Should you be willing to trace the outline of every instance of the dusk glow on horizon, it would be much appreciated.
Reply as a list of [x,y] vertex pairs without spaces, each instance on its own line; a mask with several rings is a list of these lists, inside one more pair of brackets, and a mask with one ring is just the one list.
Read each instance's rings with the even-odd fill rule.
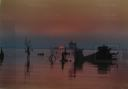
[[128,0],[0,0],[0,89],[128,89]]
[[[107,39],[115,39],[116,41],[121,40],[126,40],[128,36],[128,10],[127,12],[128,5],[128,1],[126,0],[74,0],[45,0],[1,0],[1,23],[4,24],[10,24],[14,25],[14,28],[12,28],[16,35],[25,37],[26,35],[30,35],[33,37],[40,37],[42,36],[54,38],[73,39],[89,39],[95,41],[93,40],[100,38]],[[5,28],[1,26],[1,32],[3,29],[3,32],[7,32],[12,31],[9,29],[5,29],[9,31],[4,31]]]

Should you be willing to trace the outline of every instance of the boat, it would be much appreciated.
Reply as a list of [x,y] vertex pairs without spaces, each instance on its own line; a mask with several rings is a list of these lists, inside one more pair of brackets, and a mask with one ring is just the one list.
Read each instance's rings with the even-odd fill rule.
[[100,46],[97,48],[97,52],[87,56],[85,56],[85,59],[89,61],[90,63],[90,61],[96,63],[113,63],[111,62],[117,59],[116,56],[118,53],[114,53],[113,54],[112,49],[105,45],[102,46]]

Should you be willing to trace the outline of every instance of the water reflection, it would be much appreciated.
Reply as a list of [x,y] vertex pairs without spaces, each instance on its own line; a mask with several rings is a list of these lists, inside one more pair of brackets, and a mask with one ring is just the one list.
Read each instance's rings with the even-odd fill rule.
[[1,66],[4,60],[4,53],[2,48],[1,47],[0,58],[0,64]]
[[98,73],[101,74],[106,74],[111,70],[111,66],[117,65],[116,62],[111,60],[112,61],[107,62],[109,61],[105,62],[106,61],[102,62],[95,62],[91,61],[93,62],[89,61],[93,64],[96,65]]
[[30,77],[30,64],[31,66],[30,61],[30,55],[27,55],[27,60],[25,64],[25,80]]
[[71,77],[76,77],[77,70],[78,71],[84,70],[83,69],[83,65],[85,65],[85,63],[90,63],[94,65],[95,65],[95,66],[97,69],[98,74],[106,74],[111,70],[111,66],[115,66],[113,65],[118,66],[116,62],[112,61],[106,62],[102,62],[98,63],[100,62],[96,62],[94,63],[93,61],[89,61],[83,60],[79,61],[79,59],[75,59],[75,61],[74,61],[72,70],[69,71],[70,78]]
[[101,63],[99,64],[97,64],[97,70],[99,74],[108,74],[106,73],[110,71],[110,68],[111,64],[106,64],[102,63],[104,64]]
[[[97,73],[102,74],[106,74],[110,71],[112,66],[116,65],[117,67],[117,58],[112,58],[112,56],[108,58],[108,56],[106,56],[107,55],[112,55],[108,53],[110,52],[105,53],[107,52],[106,51],[103,53],[101,54],[106,54],[105,59],[100,59],[103,58],[103,56],[101,57],[99,54],[99,53],[93,54],[88,56],[84,56],[83,53],[83,49],[77,49],[77,48],[73,50],[73,55],[72,59],[69,60],[68,56],[66,56],[72,53],[68,53],[66,49],[67,48],[65,48],[62,53],[61,55],[62,57],[61,56],[61,60],[60,62],[62,71],[64,70],[65,66],[65,64],[69,62],[70,64],[71,66],[72,64],[72,68],[69,69],[69,77],[74,77],[75,79],[77,71],[82,71],[83,69],[83,65],[84,67],[85,63],[89,63],[93,65],[97,68]],[[53,61],[51,61],[51,64],[53,64]],[[96,55],[98,54],[98,56]],[[59,60],[58,58],[57,60]]]
[[[97,62],[92,58],[83,57],[82,53],[81,55],[82,50],[75,50],[74,52],[67,49],[66,50],[65,52],[63,49],[63,54],[58,52],[57,55],[55,50],[53,53],[49,54],[49,49],[43,59],[43,60],[38,57],[39,56],[33,54],[37,54],[36,53],[41,50],[34,50],[34,52],[30,53],[32,54],[27,56],[27,52],[22,58],[23,59],[22,62],[18,61],[18,62],[22,63],[22,65],[18,65],[17,68],[16,73],[17,76],[12,78],[12,80],[16,78],[17,84],[25,84],[25,86],[28,86],[31,84],[37,86],[38,83],[41,84],[41,88],[39,88],[39,89],[51,86],[52,87],[59,84],[63,84],[61,86],[66,88],[67,89],[69,88],[69,84],[71,84],[72,88],[73,89],[78,86],[80,87],[80,88],[77,89],[81,89],[81,87],[81,85],[83,89],[88,87],[89,89],[93,88],[95,88],[91,85],[96,84],[96,86],[99,86],[103,88],[102,86],[106,83],[105,87],[106,86],[110,85],[108,83],[112,84],[112,87],[114,82],[110,82],[112,81],[116,81],[114,79],[118,80],[118,75],[121,76],[117,73],[121,73],[125,75],[128,73],[123,72],[119,72],[125,70],[119,69],[119,71],[118,72],[114,71],[109,72],[116,64],[116,62],[114,62],[118,59],[112,60],[114,61],[110,60],[109,62],[101,61],[101,63],[97,61]],[[15,71],[13,75],[11,75],[7,72],[5,76],[9,76],[11,76],[6,78],[6,79],[9,79],[4,81],[10,81],[11,83],[11,79],[9,78],[12,77],[15,73]],[[68,56],[69,51],[70,52],[70,56]],[[50,60],[49,57],[49,56],[52,56]],[[24,50],[22,50],[22,53],[24,53]],[[11,70],[11,67],[9,67],[9,70]],[[106,78],[101,78],[103,76]],[[99,82],[97,84],[97,81],[101,81]],[[88,83],[92,83],[90,84],[88,86]],[[55,89],[58,87],[58,86],[54,88]],[[62,61],[64,62],[60,61],[60,60],[64,60]],[[128,78],[126,77],[124,76],[124,78]],[[25,89],[30,88],[28,87]],[[66,54],[68,54],[67,55],[63,55]],[[67,61],[63,61],[65,60],[67,60]],[[110,79],[113,78],[113,80]],[[105,88],[108,89],[108,88],[109,87]],[[120,65],[119,68],[121,67]],[[71,63],[70,61],[71,59]],[[24,62],[25,60],[25,64]],[[127,68],[126,66],[125,68]],[[24,69],[25,67],[25,71]],[[8,71],[7,69],[6,71]],[[59,88],[61,88],[60,86]],[[97,89],[99,89],[98,87]],[[111,89],[110,87],[109,89]],[[66,64],[63,64],[64,63]],[[52,69],[49,69],[50,68]],[[120,79],[119,80],[120,82]],[[55,81],[57,82],[54,82]]]

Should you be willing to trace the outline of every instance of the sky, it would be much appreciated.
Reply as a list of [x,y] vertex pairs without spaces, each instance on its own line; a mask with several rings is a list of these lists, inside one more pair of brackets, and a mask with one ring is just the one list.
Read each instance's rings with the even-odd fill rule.
[[5,43],[7,47],[12,47],[16,46],[19,47],[23,47],[24,43],[24,40],[26,36],[30,38],[32,40],[33,44],[34,47],[38,47],[42,48],[49,47],[53,45],[65,44],[71,40],[75,40],[81,47],[85,47],[90,48],[96,45],[109,43],[110,44],[116,45],[120,45],[123,47],[128,47],[128,41],[127,43],[128,33],[128,1],[126,0],[0,0],[0,32],[0,41],[1,39],[0,45],[5,45]]

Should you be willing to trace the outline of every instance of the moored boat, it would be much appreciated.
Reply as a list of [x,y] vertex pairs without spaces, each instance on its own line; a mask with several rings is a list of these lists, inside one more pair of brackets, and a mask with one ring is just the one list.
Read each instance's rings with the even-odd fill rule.
[[103,45],[103,46],[98,47],[97,52],[90,55],[86,56],[85,57],[86,60],[95,62],[100,63],[111,63],[112,61],[117,59],[116,56],[118,53],[112,53],[111,49],[112,51],[112,49],[107,46]]

